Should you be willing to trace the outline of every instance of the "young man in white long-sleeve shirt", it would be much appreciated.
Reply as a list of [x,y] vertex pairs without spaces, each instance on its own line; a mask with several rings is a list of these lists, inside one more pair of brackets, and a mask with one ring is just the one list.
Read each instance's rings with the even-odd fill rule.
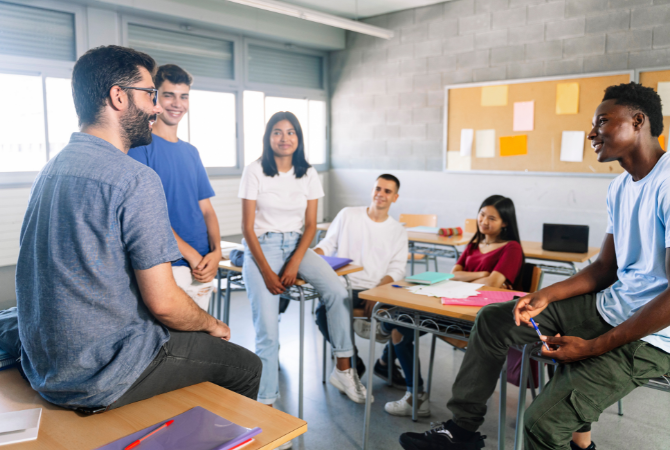
[[[405,277],[408,249],[408,235],[403,226],[388,214],[391,205],[397,201],[400,182],[394,175],[382,174],[377,179],[371,195],[371,204],[367,207],[348,207],[341,210],[335,218],[328,230],[326,237],[315,247],[315,252],[322,255],[342,257],[352,259],[352,263],[364,267],[363,271],[348,275],[352,286],[354,308],[365,307],[368,317],[375,303],[358,299],[358,293],[380,285],[391,283]],[[329,338],[327,321],[324,307],[320,306],[317,311],[317,324],[325,338]],[[385,366],[388,345],[381,360],[376,361],[374,371],[385,378],[388,372]],[[395,365],[393,371],[393,385],[405,390],[406,382]],[[360,357],[358,363],[360,376],[365,369]],[[403,338],[399,333],[396,337],[394,332],[394,342]]]

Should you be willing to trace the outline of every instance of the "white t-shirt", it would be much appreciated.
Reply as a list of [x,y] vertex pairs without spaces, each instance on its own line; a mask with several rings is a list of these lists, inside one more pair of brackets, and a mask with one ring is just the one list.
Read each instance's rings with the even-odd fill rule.
[[301,232],[304,225],[305,212],[307,207],[307,201],[323,197],[324,193],[316,170],[311,166],[302,178],[296,179],[293,166],[288,172],[271,177],[265,175],[260,161],[256,161],[245,167],[241,180],[238,197],[243,199],[256,200],[256,213],[254,226],[255,236],[260,236],[268,232],[282,233],[293,232]]
[[367,214],[367,207],[349,207],[341,210],[335,218],[328,230],[326,236],[316,247],[322,249],[325,255],[342,257],[352,259],[354,264],[363,266],[363,271],[348,275],[353,289],[370,289],[378,285],[382,278],[387,275],[395,281],[405,278],[408,250],[408,235],[404,227],[397,221],[391,217],[380,223],[372,221]]

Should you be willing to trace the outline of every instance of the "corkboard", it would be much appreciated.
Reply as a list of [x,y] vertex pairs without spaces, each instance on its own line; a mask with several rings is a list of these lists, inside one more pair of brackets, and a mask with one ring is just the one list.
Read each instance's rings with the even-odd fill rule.
[[[471,170],[551,172],[601,174],[616,174],[624,172],[619,163],[598,163],[589,141],[585,140],[584,158],[582,162],[560,162],[561,137],[563,131],[585,131],[587,136],[591,129],[592,118],[596,108],[601,102],[605,88],[611,85],[630,82],[631,74],[627,72],[613,75],[575,77],[568,77],[564,79],[536,80],[521,82],[500,82],[509,86],[507,106],[481,107],[481,86],[453,86],[447,89],[448,98],[447,151],[459,151],[461,129],[468,128],[477,130],[496,129],[496,149],[494,158],[477,158],[474,144],[471,159]],[[579,110],[576,115],[556,115],[556,84],[578,82],[580,86],[579,95]],[[513,132],[513,114],[514,102],[534,101],[534,131]],[[527,134],[528,154],[524,155],[500,157],[499,137]]]
[[[638,77],[638,82],[645,86],[651,87],[657,91],[658,82],[670,82],[670,69],[666,70],[658,70],[640,71]],[[670,116],[665,116],[663,119],[664,125],[663,134],[665,137],[665,150],[667,151],[670,147],[669,143],[670,133]]]

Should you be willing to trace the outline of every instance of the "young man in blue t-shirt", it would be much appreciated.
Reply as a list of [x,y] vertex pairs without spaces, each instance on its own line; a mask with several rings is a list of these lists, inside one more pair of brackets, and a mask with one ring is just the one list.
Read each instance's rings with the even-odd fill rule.
[[[404,450],[475,450],[484,447],[484,438],[477,430],[484,421],[487,400],[493,393],[509,347],[538,341],[529,319],[534,317],[550,350],[542,349],[542,354],[559,362],[559,366],[554,377],[527,410],[523,421],[525,450],[576,449],[596,449],[591,441],[581,442],[603,410],[649,380],[670,373],[670,289],[667,281],[670,270],[670,157],[660,146],[658,138],[664,128],[660,97],[654,90],[634,83],[608,87],[602,102],[595,111],[589,139],[599,162],[618,161],[626,171],[610,183],[607,196],[608,223],[601,251],[596,261],[572,277],[512,302],[500,303],[481,308],[469,339],[467,351],[452,389],[452,398],[447,404],[454,418],[425,433],[404,433],[399,440]],[[578,442],[570,441],[575,431]]]
[[211,282],[216,275],[221,256],[219,224],[214,210],[209,199],[215,195],[197,149],[188,143],[177,138],[178,125],[189,110],[189,92],[193,77],[175,64],[159,66],[153,82],[158,90],[158,101],[163,110],[158,116],[153,128],[153,140],[151,144],[130,149],[128,155],[153,169],[160,177],[166,196],[171,226],[183,258],[173,263],[172,270],[177,284],[202,308],[207,310],[212,289]]

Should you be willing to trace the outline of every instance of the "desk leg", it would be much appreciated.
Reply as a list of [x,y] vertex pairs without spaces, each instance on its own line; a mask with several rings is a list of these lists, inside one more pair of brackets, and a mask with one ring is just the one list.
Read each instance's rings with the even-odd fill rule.
[[428,376],[427,381],[427,385],[426,392],[429,399],[430,397],[433,371],[435,351],[436,339],[437,335],[433,334],[432,333],[431,346]]
[[506,361],[500,375],[500,388],[499,409],[499,413],[498,446],[498,450],[505,450],[506,418],[506,399],[507,377],[507,363]]
[[411,275],[414,275],[414,268],[415,260],[414,253],[413,251],[414,247],[413,243],[410,243],[409,249],[410,253],[410,258],[411,262],[410,263]]
[[[372,390],[373,392],[373,373],[376,341],[373,337],[370,341],[368,367],[368,374],[367,391],[364,421],[363,444],[363,450],[367,449],[369,434],[371,407],[373,399]],[[373,309],[371,317],[371,329],[375,331],[377,322],[375,315],[379,308],[380,304],[378,303]]]
[[521,450],[523,446],[524,423],[525,407],[530,361],[530,355],[533,345],[531,344],[526,344],[523,349],[522,357],[518,405],[515,438],[515,450]]
[[303,392],[304,370],[304,330],[305,326],[304,321],[304,315],[305,303],[304,294],[303,290],[301,286],[297,286],[299,292],[300,298],[300,346],[299,369],[299,418],[303,420]]
[[222,319],[224,323],[229,324],[229,314],[230,310],[231,292],[232,289],[231,284],[231,280],[233,273],[232,271],[228,271],[227,275],[226,288],[223,315],[223,319]]
[[213,313],[217,315],[217,318],[220,318],[219,313],[220,313],[221,295],[221,284],[222,270],[218,268],[217,273],[217,290],[214,303],[213,308],[211,308]]
[[354,316],[353,315],[353,292],[350,281],[347,275],[342,276],[346,282],[346,286],[349,298],[351,302],[350,307],[350,329],[351,337],[353,348],[354,353],[351,359],[351,364],[354,369],[357,370],[357,350],[355,342],[355,333],[353,327]]
[[[412,397],[413,401],[412,410],[412,421],[417,422],[418,396],[418,389],[419,367],[419,343],[420,333],[417,327],[414,330],[414,343],[413,366],[413,390]],[[415,315],[415,325],[419,325],[419,319],[418,315]]]

